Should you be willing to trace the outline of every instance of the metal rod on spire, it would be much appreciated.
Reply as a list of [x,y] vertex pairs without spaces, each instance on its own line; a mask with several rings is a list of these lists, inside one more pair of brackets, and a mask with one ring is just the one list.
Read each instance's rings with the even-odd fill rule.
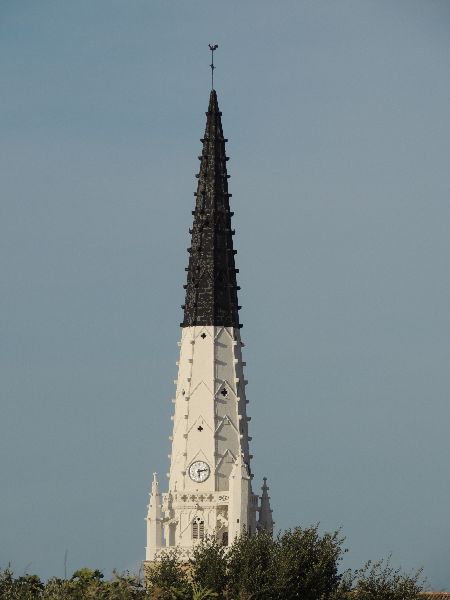
[[209,48],[211,52],[211,61],[212,61],[210,65],[211,69],[211,89],[214,89],[214,68],[215,70],[214,61],[214,51],[218,48],[218,44],[209,44]]

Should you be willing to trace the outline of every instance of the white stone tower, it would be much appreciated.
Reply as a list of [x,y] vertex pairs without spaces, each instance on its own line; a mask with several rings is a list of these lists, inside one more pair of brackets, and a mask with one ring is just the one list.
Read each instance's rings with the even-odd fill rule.
[[244,532],[254,535],[261,529],[273,530],[273,524],[265,480],[261,502],[252,490],[251,454],[249,448],[247,405],[242,355],[236,275],[231,220],[226,163],[225,142],[216,92],[213,88],[210,95],[200,168],[193,222],[189,262],[184,309],[174,404],[173,427],[168,492],[161,495],[155,473],[148,508],[146,561],[153,561],[165,550],[177,546],[186,560],[196,543],[207,535],[214,536],[225,545]]

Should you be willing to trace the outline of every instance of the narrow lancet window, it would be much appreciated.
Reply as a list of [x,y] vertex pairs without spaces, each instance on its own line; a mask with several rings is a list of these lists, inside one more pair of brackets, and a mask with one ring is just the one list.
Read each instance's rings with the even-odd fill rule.
[[204,539],[205,533],[204,525],[204,521],[197,517],[193,522],[192,525],[192,538],[195,539]]

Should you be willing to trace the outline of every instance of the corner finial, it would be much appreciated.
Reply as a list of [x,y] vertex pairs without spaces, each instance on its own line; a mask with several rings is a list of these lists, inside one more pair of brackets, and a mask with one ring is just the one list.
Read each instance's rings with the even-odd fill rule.
[[211,52],[211,61],[212,61],[210,65],[211,69],[211,89],[214,89],[214,68],[215,70],[214,61],[214,51],[217,50],[218,46],[217,44],[209,44],[209,48]]

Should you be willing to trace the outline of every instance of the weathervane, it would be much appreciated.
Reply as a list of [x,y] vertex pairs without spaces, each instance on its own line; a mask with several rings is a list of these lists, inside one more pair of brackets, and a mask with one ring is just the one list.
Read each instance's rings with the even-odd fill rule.
[[212,61],[210,66],[211,68],[211,88],[214,89],[214,68],[215,70],[214,61],[214,51],[218,48],[218,44],[209,44],[209,48],[211,52],[211,61]]

